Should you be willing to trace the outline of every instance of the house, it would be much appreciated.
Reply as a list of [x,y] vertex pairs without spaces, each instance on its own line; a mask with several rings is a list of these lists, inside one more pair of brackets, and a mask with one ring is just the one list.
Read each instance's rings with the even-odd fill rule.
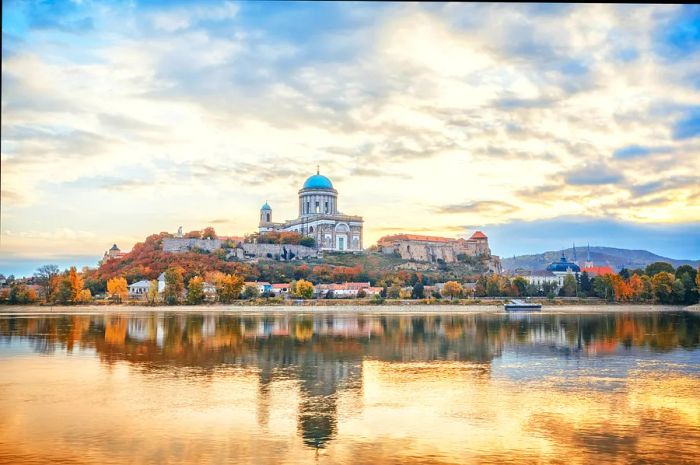
[[291,285],[290,283],[280,283],[278,284],[272,284],[271,287],[272,292],[277,296],[285,296],[289,294]]
[[366,291],[371,287],[369,282],[347,282],[340,284],[321,284],[314,286],[314,294],[322,298],[327,296],[330,291],[333,298],[356,298],[359,291],[362,290]]
[[215,302],[217,298],[217,292],[216,287],[212,284],[204,281],[203,285],[203,289],[205,300],[205,301],[210,302]]
[[266,293],[268,293],[272,291],[272,287],[271,283],[267,282],[260,282],[256,281],[254,282],[244,282],[244,286],[248,286],[255,287],[257,288],[259,293],[261,294]]
[[128,286],[128,297],[131,299],[145,299],[147,295],[150,284],[149,280],[141,280]]

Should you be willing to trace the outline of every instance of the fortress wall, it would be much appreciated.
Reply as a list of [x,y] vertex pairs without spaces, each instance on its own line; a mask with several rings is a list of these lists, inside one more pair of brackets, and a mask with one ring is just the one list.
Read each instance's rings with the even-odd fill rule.
[[314,257],[317,255],[317,251],[313,248],[299,245],[283,244],[261,244],[243,243],[241,245],[246,255],[253,255],[264,258],[269,254],[273,256],[278,255],[282,256],[285,250],[292,253],[297,257],[301,258]]
[[174,253],[191,251],[192,249],[197,248],[211,252],[220,249],[222,245],[222,241],[218,239],[207,239],[185,238],[164,238],[162,242],[163,251]]

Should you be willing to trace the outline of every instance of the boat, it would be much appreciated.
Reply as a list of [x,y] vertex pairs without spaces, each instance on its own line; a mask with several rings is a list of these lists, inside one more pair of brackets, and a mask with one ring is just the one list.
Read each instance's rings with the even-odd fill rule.
[[506,311],[537,311],[541,310],[541,304],[535,303],[525,302],[521,300],[513,299],[510,302],[504,305]]

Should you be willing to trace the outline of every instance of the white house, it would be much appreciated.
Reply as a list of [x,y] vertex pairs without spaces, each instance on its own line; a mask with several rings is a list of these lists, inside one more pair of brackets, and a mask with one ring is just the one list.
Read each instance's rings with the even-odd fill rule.
[[143,299],[146,297],[148,290],[150,286],[150,282],[147,280],[141,280],[128,286],[128,294],[129,298],[134,299]]

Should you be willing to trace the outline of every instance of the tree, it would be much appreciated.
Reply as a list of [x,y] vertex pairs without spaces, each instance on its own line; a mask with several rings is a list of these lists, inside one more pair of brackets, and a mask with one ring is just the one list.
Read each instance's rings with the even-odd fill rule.
[[120,303],[128,299],[128,287],[126,279],[122,277],[116,277],[111,279],[107,283],[107,291],[110,296]]
[[51,288],[51,280],[58,275],[60,271],[58,266],[53,264],[48,264],[42,266],[38,268],[34,275],[36,283],[42,286],[44,292],[44,296],[47,300],[51,295],[53,290]]
[[517,292],[519,296],[524,296],[528,295],[527,290],[528,281],[523,277],[521,276],[517,276],[513,279],[512,283],[514,288],[517,289]]
[[194,276],[196,277],[191,278],[188,284],[187,298],[186,299],[187,303],[193,305],[201,304],[204,300],[204,282],[202,278],[198,276]]
[[696,288],[700,293],[700,264],[696,273],[695,284],[696,282]]
[[412,290],[412,288],[408,289],[401,288],[399,292],[399,298],[403,299],[407,299],[411,298]]
[[77,298],[76,302],[81,303],[90,303],[92,300],[92,294],[90,290],[91,289],[82,289],[79,294]]
[[206,227],[202,232],[202,236],[201,234],[202,239],[217,239],[218,237],[213,227]]
[[71,302],[79,302],[81,293],[83,289],[84,282],[81,276],[79,275],[75,266],[69,268],[68,279],[70,283],[71,291]]
[[250,285],[246,285],[244,289],[242,295],[244,299],[251,299],[255,298],[259,296],[259,292],[258,287]]
[[673,292],[674,276],[670,273],[661,271],[652,276],[652,283],[655,297],[663,304],[668,304],[672,302],[673,298]]
[[240,298],[244,285],[244,281],[243,277],[233,274],[225,275],[215,282],[217,288],[217,292],[220,302],[225,303],[230,303]]
[[156,280],[151,280],[149,283],[149,287],[147,293],[147,302],[152,305],[154,305],[158,300],[159,291],[158,290],[158,281]]
[[293,281],[291,287],[291,291],[294,296],[298,298],[307,299],[313,297],[313,284],[310,282],[303,279],[299,280],[294,282]]
[[179,267],[170,267],[165,272],[164,278],[165,282],[165,287],[163,293],[163,299],[167,305],[175,305],[179,303],[184,289],[183,269]]
[[440,293],[445,297],[449,297],[450,301],[454,298],[462,295],[463,289],[462,285],[460,283],[453,281],[447,281],[444,285]]
[[358,292],[356,297],[359,298],[365,298],[367,295],[366,291],[364,289],[360,289]]
[[397,284],[392,284],[387,290],[386,292],[387,298],[394,299],[399,298],[401,290],[401,287]]
[[686,289],[681,279],[676,279],[673,283],[672,287],[673,301],[677,304],[681,304],[685,302],[685,297]]
[[417,281],[414,285],[412,289],[411,298],[414,299],[420,299],[424,298],[424,286],[421,281]]
[[656,262],[651,264],[646,267],[645,272],[648,276],[652,277],[661,272],[665,272],[670,274],[674,274],[674,269],[672,265],[668,263],[664,262]]
[[644,284],[641,277],[636,274],[632,274],[629,279],[629,283],[630,295],[632,301],[637,302],[642,301],[642,296],[644,292]]
[[593,294],[593,292],[591,280],[589,274],[584,270],[580,275],[580,288],[581,294],[587,297]]
[[567,273],[564,277],[562,287],[559,294],[562,296],[571,297],[576,296],[577,287],[577,283],[576,279],[572,273]]
[[313,248],[316,244],[315,238],[308,236],[305,237],[301,238],[299,242],[300,245]]
[[8,300],[10,304],[27,304],[35,302],[37,298],[36,292],[23,283],[13,282],[10,289]]
[[614,299],[614,295],[611,274],[606,274],[593,278],[592,283],[592,287],[594,294],[598,297],[606,299],[611,301]]

